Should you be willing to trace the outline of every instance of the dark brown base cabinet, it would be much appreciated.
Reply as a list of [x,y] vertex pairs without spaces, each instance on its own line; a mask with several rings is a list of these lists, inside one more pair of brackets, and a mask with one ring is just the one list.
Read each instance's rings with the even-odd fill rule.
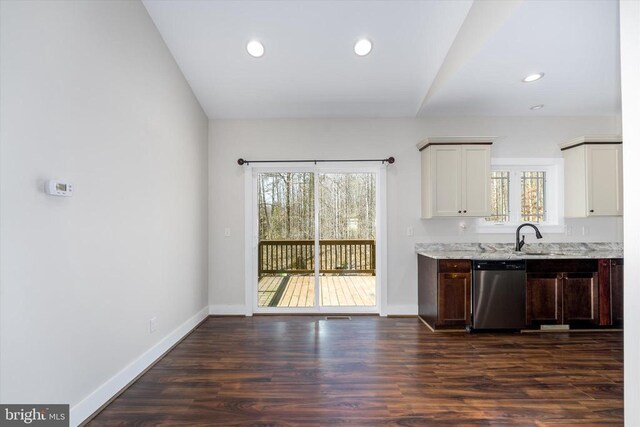
[[610,261],[610,278],[611,300],[611,315],[612,325],[622,327],[623,323],[623,275],[624,263],[623,259],[613,259],[604,261]]
[[534,326],[544,324],[594,325],[599,325],[598,286],[598,272],[572,273],[564,272],[560,273],[527,273],[527,325]]
[[570,260],[548,259],[546,260],[528,260],[527,265],[527,300],[526,315],[527,325],[531,327],[553,324],[567,324],[573,327],[586,327],[620,325],[622,291],[622,260],[612,259],[580,259]]
[[578,325],[600,325],[598,297],[599,297],[599,278],[597,272],[593,273],[565,273],[563,279],[563,320],[565,324]]
[[[527,260],[526,311],[526,322],[528,327],[533,328],[543,325],[567,324],[574,328],[584,328],[622,326],[623,310],[623,272],[624,264],[622,259],[537,259]],[[472,262],[468,260],[436,259],[418,255],[418,288],[419,316],[433,328],[462,328],[471,324],[471,298]]]
[[432,327],[463,327],[471,324],[471,260],[440,260],[418,255],[418,282],[419,316]]
[[526,301],[527,301],[526,314],[526,321],[527,325],[545,324],[562,324],[562,276],[555,273],[528,273],[527,278]]

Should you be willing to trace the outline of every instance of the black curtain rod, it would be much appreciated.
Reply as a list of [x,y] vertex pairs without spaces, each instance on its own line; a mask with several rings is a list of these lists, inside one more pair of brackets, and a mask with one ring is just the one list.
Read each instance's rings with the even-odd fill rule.
[[379,162],[392,164],[396,161],[394,157],[390,157],[385,159],[342,159],[332,160],[328,159],[308,160],[248,160],[240,158],[237,161],[238,165],[248,165],[251,163],[311,163],[338,162]]

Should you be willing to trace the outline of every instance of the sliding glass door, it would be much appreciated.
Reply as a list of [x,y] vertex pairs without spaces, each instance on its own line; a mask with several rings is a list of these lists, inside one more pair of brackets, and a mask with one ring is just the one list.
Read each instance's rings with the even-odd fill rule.
[[324,307],[376,307],[375,253],[376,217],[376,194],[375,175],[371,173],[318,173],[319,197],[319,216],[320,269],[319,274],[320,296],[320,305]]
[[257,176],[258,218],[258,307],[315,307],[315,219],[314,174],[310,172],[259,172]]
[[376,269],[377,196],[378,174],[364,170],[324,170],[316,168],[286,169],[256,169],[253,175],[254,195],[254,222],[256,229],[255,276],[254,312],[378,312]]

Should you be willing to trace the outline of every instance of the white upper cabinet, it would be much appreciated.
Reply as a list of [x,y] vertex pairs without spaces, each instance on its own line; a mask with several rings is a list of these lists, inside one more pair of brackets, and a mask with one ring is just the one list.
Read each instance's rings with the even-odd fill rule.
[[562,152],[565,160],[565,217],[618,216],[623,215],[622,184],[622,141],[620,137],[580,137],[561,145]]
[[430,175],[429,179],[440,184],[431,187],[432,208],[433,216],[455,216],[461,208],[461,175],[460,146],[449,146],[431,147],[427,149],[425,154],[430,155],[429,163]]
[[443,217],[481,217],[490,215],[491,144],[494,138],[480,137],[443,137],[426,139],[417,145],[421,152],[422,172],[422,218]]
[[463,213],[469,216],[476,216],[483,217],[491,214],[490,199],[491,195],[490,191],[491,175],[491,156],[490,145],[461,145],[462,163],[462,187]]

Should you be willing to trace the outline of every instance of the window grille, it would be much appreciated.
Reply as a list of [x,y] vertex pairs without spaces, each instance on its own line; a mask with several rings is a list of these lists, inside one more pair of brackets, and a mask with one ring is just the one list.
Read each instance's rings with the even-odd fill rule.
[[546,214],[545,203],[545,190],[546,176],[544,171],[523,171],[521,174],[521,220],[524,222],[532,222],[537,223],[544,222]]
[[491,177],[491,216],[486,218],[487,221],[502,223],[509,221],[509,181],[510,179],[508,171],[493,171]]

